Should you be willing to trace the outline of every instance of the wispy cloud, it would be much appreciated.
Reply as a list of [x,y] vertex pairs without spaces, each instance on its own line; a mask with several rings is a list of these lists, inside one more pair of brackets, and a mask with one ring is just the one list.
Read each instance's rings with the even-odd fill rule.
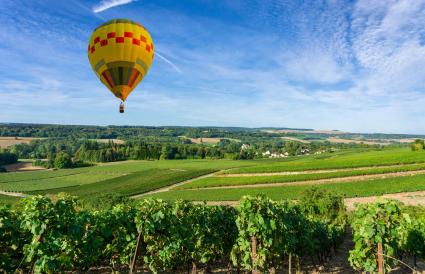
[[104,0],[97,5],[93,7],[93,12],[95,13],[99,13],[111,8],[122,5],[128,4],[132,2],[134,2],[134,0]]
[[97,18],[103,21],[106,21],[106,19],[99,14],[94,12],[93,13],[93,9],[76,0],[71,0],[72,4],[73,3],[84,10],[85,10],[91,15],[92,15]]
[[167,58],[165,57],[157,51],[155,53],[156,57],[157,56],[162,60],[171,66],[176,72],[181,73],[183,72],[180,69],[180,68]]
[[85,123],[100,124],[191,125],[264,126],[282,126],[382,132],[425,133],[423,125],[416,119],[425,115],[425,70],[425,12],[425,0],[369,1],[365,0],[291,1],[228,1],[231,7],[226,6],[226,1],[204,1],[198,6],[173,0],[165,5],[160,1],[150,2],[149,6],[141,5],[123,6],[120,10],[128,17],[142,22],[151,32],[156,46],[155,59],[149,73],[129,97],[126,116],[119,116],[116,110],[117,101],[93,74],[87,61],[86,48],[91,31],[107,13],[96,13],[121,4],[127,4],[133,1],[92,0],[97,6],[88,10],[78,0],[68,1],[45,0],[39,3],[42,7],[34,8],[32,1],[24,1],[19,6],[12,0],[0,0],[0,59],[5,65],[0,68],[0,110],[0,120],[28,122]]

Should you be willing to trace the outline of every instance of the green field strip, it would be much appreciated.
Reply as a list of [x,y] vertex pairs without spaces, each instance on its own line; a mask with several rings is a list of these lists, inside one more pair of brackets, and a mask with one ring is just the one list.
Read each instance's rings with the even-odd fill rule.
[[25,181],[6,183],[0,183],[0,190],[6,191],[25,192],[40,190],[45,190],[52,189],[61,188],[79,185],[90,184],[101,181],[117,177],[122,176],[122,174],[116,173],[102,173],[86,172],[73,175],[58,177],[36,180]]
[[[73,169],[57,170],[40,171],[5,173],[0,174],[0,190],[24,192],[53,190],[54,191],[62,189],[68,190],[73,187],[105,181],[126,175],[130,176],[123,179],[132,179],[131,174],[148,171],[153,169],[168,174],[167,169],[174,169],[173,173],[176,172],[184,171],[188,174],[196,173],[200,170],[214,170],[214,171],[236,167],[252,165],[258,163],[254,161],[213,160],[212,160],[171,160],[166,161],[128,161],[120,162],[108,165],[103,165]],[[141,194],[146,190],[141,189]],[[140,178],[140,175],[135,176]]]
[[396,173],[403,172],[425,170],[425,164],[414,164],[412,165],[406,165],[387,167],[381,167],[368,169],[356,170],[337,171],[325,173],[297,174],[285,175],[259,176],[224,177],[214,176],[193,181],[188,183],[175,188],[177,189],[187,189],[211,187],[232,186],[245,185],[266,184],[307,181],[321,180],[325,179],[346,178],[352,176],[357,176],[381,174]]
[[0,173],[0,184],[3,183],[19,182],[26,181],[45,179],[52,178],[57,178],[88,172],[87,168],[82,169],[75,169],[53,170],[30,171],[22,172],[14,172]]
[[71,187],[51,189],[46,191],[39,191],[29,192],[35,194],[52,193],[65,192],[82,197],[88,198],[107,193],[117,193],[124,196],[131,196],[151,191],[160,188],[168,186],[216,171],[217,170],[203,169],[184,171],[180,171],[168,169],[163,170],[161,169],[152,169],[149,170],[137,172],[111,179],[100,181],[95,183]]
[[19,197],[17,197],[5,195],[0,194],[0,205],[5,204],[14,204],[18,202],[21,198]]
[[256,165],[265,161],[261,160],[233,160],[219,159],[215,160],[211,159],[196,159],[192,160],[190,159],[188,160],[165,160],[145,161],[147,160],[139,161],[126,161],[118,163],[111,164],[92,167],[93,170],[100,171],[116,171],[125,173],[129,173],[152,169],[182,169],[186,170],[201,169],[205,169],[205,168],[218,170],[241,167],[246,167]]
[[[177,199],[184,199],[198,201],[232,201],[239,200],[242,196],[247,195],[266,194],[271,198],[276,200],[283,199],[298,199],[304,191],[312,187],[309,185],[301,185],[297,186],[293,185],[291,186],[267,187],[249,188],[213,189],[179,190],[175,190],[148,195],[145,197],[152,197],[170,200]],[[392,193],[420,191],[425,190],[425,175],[420,175],[397,177],[364,181],[349,182],[334,184],[321,184],[315,185],[316,188],[334,191],[346,197],[363,197],[387,194]]]
[[297,160],[293,161],[289,161],[266,163],[260,163],[255,166],[237,168],[224,172],[227,173],[237,174],[244,173],[262,173],[273,172],[296,171],[308,170],[331,169],[376,166],[382,166],[408,164],[421,163],[425,163],[425,152],[422,151],[414,152],[407,148],[389,148],[385,149],[372,151],[351,153],[347,154],[336,154],[332,156],[328,153],[325,158],[321,157],[301,157]]

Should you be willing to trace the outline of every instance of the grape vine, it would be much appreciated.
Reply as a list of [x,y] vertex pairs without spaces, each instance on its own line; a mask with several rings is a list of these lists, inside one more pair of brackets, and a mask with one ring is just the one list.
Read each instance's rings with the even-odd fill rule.
[[[341,243],[346,233],[348,223],[343,198],[323,190],[312,189],[296,203],[285,201],[274,201],[264,196],[245,196],[235,208],[227,206],[212,206],[179,200],[171,202],[157,199],[147,199],[137,202],[134,206],[119,204],[107,210],[84,209],[75,197],[60,194],[53,200],[40,195],[24,199],[16,206],[0,206],[0,272],[12,273],[16,271],[40,273],[55,273],[68,271],[85,272],[93,268],[108,266],[118,271],[131,269],[136,247],[139,246],[134,266],[140,269],[148,269],[153,272],[197,271],[219,265],[244,270],[271,272],[286,268],[300,272],[306,259],[315,264],[322,264],[329,259]],[[408,255],[417,258],[425,258],[425,218],[423,214],[412,214],[394,200],[356,207],[351,225],[354,235],[355,248],[350,253],[350,262],[355,270],[375,272],[377,265],[376,245],[382,242],[385,255],[397,258]],[[386,258],[385,267],[389,270],[397,263]]]

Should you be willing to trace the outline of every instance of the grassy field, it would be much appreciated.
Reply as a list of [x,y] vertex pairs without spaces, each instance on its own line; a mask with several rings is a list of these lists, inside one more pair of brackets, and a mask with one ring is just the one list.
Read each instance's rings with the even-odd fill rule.
[[307,157],[300,157],[298,160],[269,163],[261,163],[257,165],[230,170],[226,173],[258,173],[271,172],[294,171],[326,169],[332,169],[358,167],[377,166],[400,164],[425,163],[425,152],[421,151],[417,152],[413,152],[406,148],[387,148],[389,149],[375,150],[365,152],[361,151],[348,153],[330,153],[322,155]]
[[[147,196],[166,199],[174,199],[178,198],[199,201],[205,200],[214,201],[232,201],[239,200],[242,196],[246,195],[265,194],[271,198],[276,200],[283,199],[298,199],[303,192],[312,186],[306,185],[301,185],[297,186],[293,185],[292,186],[276,187],[243,188],[221,189],[174,190],[151,195]],[[315,186],[318,188],[331,190],[347,197],[363,197],[387,194],[392,193],[416,191],[425,190],[425,175],[415,175],[417,176],[398,177],[383,179],[379,179],[363,181],[358,181],[334,184],[321,184]]]
[[88,172],[84,172],[86,173],[81,173],[72,175],[57,177],[50,178],[46,179],[35,179],[26,181],[7,183],[1,183],[0,186],[1,190],[8,191],[23,192],[27,192],[39,190],[45,190],[66,188],[67,187],[80,185],[91,184],[102,181],[121,176],[125,174],[117,173]]
[[62,191],[70,192],[80,195],[88,193],[94,194],[108,192],[118,192],[126,195],[142,193],[153,189],[175,183],[215,171],[242,166],[256,163],[252,161],[210,160],[177,160],[173,161],[137,161],[119,162],[97,166],[65,170],[58,170],[54,171],[50,170],[33,172],[13,173],[0,173],[0,190],[29,193],[54,193]]
[[165,170],[151,169],[133,173],[127,175],[101,181],[94,183],[64,188],[52,189],[45,191],[39,191],[29,192],[29,194],[37,194],[50,193],[67,192],[83,198],[89,198],[99,194],[112,193],[127,196],[139,194],[178,183],[182,181],[213,172],[216,170],[204,169],[199,169],[187,171],[171,170],[172,169]]
[[65,176],[67,176],[84,172],[88,168],[81,168],[77,169],[68,169],[52,171],[53,170],[34,171],[26,172],[22,172],[14,173],[16,172],[4,173],[0,173],[0,183],[7,183],[22,182],[27,181],[44,179],[51,178],[59,178]]
[[217,176],[200,179],[178,187],[175,189],[186,189],[212,187],[227,186],[248,185],[274,183],[296,182],[301,181],[308,181],[326,179],[341,178],[353,176],[359,176],[379,174],[384,174],[402,172],[425,170],[425,163],[421,164],[416,164],[385,167],[380,167],[356,170],[352,170],[336,171],[320,173],[295,174],[281,175],[257,176],[253,176],[227,177]]
[[10,196],[0,194],[0,205],[5,204],[13,204],[19,201],[20,199],[21,198]]

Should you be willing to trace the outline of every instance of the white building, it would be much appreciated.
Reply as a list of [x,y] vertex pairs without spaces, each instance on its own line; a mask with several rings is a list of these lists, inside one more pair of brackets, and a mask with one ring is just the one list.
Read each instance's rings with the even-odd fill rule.
[[242,144],[241,149],[242,150],[246,150],[250,148],[250,145],[248,144]]

